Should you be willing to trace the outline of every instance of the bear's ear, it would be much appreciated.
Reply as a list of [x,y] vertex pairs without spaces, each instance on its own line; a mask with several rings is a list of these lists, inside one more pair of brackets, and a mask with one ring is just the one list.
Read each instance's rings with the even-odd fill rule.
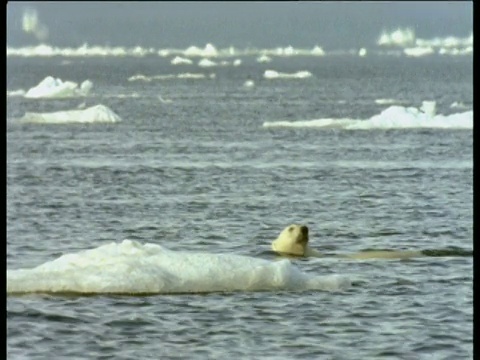
[[291,224],[288,228],[288,231],[291,232],[294,230],[294,226],[292,225]]

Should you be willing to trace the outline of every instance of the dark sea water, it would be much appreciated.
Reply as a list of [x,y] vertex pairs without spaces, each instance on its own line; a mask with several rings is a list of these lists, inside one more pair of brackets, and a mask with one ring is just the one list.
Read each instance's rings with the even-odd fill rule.
[[[471,250],[473,233],[473,183],[472,130],[423,128],[353,130],[307,127],[262,127],[264,122],[311,120],[322,118],[370,119],[391,105],[376,104],[376,99],[396,99],[404,106],[419,107],[424,100],[436,101],[437,113],[447,115],[464,112],[449,106],[456,101],[471,107],[473,100],[473,63],[471,57],[353,57],[349,56],[276,58],[269,64],[258,64],[253,56],[242,58],[242,65],[202,69],[195,65],[172,66],[167,58],[148,56],[141,58],[7,58],[7,90],[29,89],[49,75],[80,83],[89,78],[95,86],[86,98],[36,100],[7,95],[7,270],[31,268],[65,255],[126,239],[161,245],[174,250],[237,254],[274,260],[269,244],[290,222],[309,225],[311,246],[328,253],[351,253],[369,248],[414,250],[456,248]],[[349,276],[353,286],[340,291],[232,291],[194,294],[117,295],[27,294],[7,296],[7,355],[9,359],[198,359],[235,357],[245,359],[473,359],[473,290],[472,257],[445,256],[400,260],[290,259],[294,265],[307,274]],[[87,107],[103,103],[124,120],[113,124],[22,124],[17,120],[26,112],[47,112],[74,109],[84,101]],[[216,78],[127,81],[133,75],[177,74],[187,72],[216,73]],[[305,79],[263,79],[266,69],[289,73],[307,69],[313,76]],[[242,86],[248,78],[256,83],[251,89]]]

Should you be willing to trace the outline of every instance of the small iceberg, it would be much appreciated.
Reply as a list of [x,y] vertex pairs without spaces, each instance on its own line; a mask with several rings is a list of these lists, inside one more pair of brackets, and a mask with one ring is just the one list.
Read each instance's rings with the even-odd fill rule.
[[171,60],[171,64],[174,65],[180,65],[182,64],[189,65],[193,63],[192,60],[185,58],[179,57],[181,56],[177,56]]
[[84,123],[113,123],[120,122],[121,118],[106,106],[100,104],[100,105],[93,106],[83,110],[79,109],[46,113],[27,112],[19,121],[23,123],[50,124],[61,124]]
[[144,294],[177,294],[244,291],[242,292],[263,291],[343,291],[351,286],[350,278],[342,275],[330,274],[321,275],[305,273],[287,259],[273,261],[241,255],[178,251],[173,251],[156,244],[148,243],[144,244],[131,240],[125,240],[120,243],[113,243],[102,245],[96,248],[68,254],[30,269],[8,269],[6,279],[7,294],[44,293],[105,294],[123,294],[127,295]]
[[290,74],[288,73],[283,73],[272,70],[266,70],[264,73],[264,78],[269,79],[276,79],[280,78],[287,79],[301,79],[310,77],[313,75],[308,71],[299,71],[295,73]]
[[365,120],[348,118],[324,118],[312,120],[294,121],[284,121],[264,122],[262,127],[285,127],[308,128],[314,127],[328,129],[332,128],[350,130],[398,129],[423,129],[427,128],[436,129],[454,129],[471,130],[473,127],[473,111],[469,111],[447,115],[436,114],[436,105],[435,101],[423,101],[421,108],[397,106],[399,105],[390,106],[379,114]]
[[69,81],[62,81],[61,79],[48,76],[43,80],[36,86],[30,89],[25,93],[24,97],[27,98],[37,99],[42,98],[64,98],[71,97],[86,96],[90,91],[93,85],[90,80],[86,80],[78,87],[77,83]]

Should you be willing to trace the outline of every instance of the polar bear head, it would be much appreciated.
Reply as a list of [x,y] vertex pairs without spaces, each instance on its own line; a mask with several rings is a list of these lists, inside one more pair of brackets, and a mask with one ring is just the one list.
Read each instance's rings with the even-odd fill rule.
[[280,253],[299,256],[306,256],[308,251],[309,231],[307,226],[303,225],[292,224],[288,226],[283,230],[275,241],[273,241],[272,246],[273,251]]

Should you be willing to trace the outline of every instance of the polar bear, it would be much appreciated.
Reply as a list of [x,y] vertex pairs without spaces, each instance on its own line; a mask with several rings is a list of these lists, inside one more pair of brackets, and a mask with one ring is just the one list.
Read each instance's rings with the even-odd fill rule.
[[318,257],[322,256],[321,253],[309,247],[308,243],[309,239],[309,231],[308,227],[304,225],[293,224],[286,227],[280,234],[275,241],[272,242],[272,250],[278,253],[282,254],[298,256],[303,256],[307,257],[312,256]]
[[[323,255],[317,250],[310,248],[309,243],[309,228],[305,225],[292,224],[286,227],[280,234],[276,240],[272,242],[272,250],[279,254],[308,257],[322,257]],[[338,256],[336,257],[341,257],[353,259],[407,259],[409,258],[425,256],[421,251],[397,251],[380,250],[376,251],[365,251],[353,254]]]

